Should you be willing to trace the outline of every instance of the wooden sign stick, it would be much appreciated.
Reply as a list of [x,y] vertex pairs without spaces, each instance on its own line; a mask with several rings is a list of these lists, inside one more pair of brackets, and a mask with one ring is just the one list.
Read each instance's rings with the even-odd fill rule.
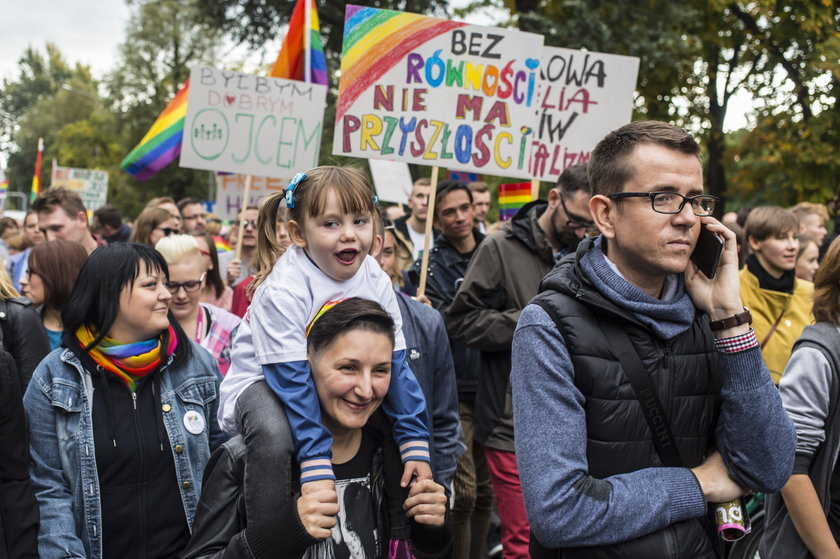
[[244,218],[244,210],[248,205],[252,181],[252,175],[248,174],[245,180],[245,186],[241,204],[240,205],[240,215],[238,229],[237,241],[235,247],[235,258],[240,260],[245,225]]
[[439,170],[439,166],[433,166],[432,168],[430,189],[429,194],[428,207],[425,230],[424,247],[421,262],[421,268],[419,284],[417,291],[417,296],[420,297],[424,295],[426,284],[430,244],[433,226],[435,201]]
[[537,200],[539,197],[540,184],[540,180],[535,178],[531,180],[531,200]]

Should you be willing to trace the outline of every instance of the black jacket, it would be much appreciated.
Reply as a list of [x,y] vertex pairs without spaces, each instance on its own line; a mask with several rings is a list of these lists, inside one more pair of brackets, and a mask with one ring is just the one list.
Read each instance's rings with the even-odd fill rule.
[[39,522],[39,511],[30,482],[29,471],[29,457],[28,428],[22,401],[19,376],[14,361],[7,351],[0,350],[0,458],[0,522],[0,559],[37,559],[38,555],[37,541]]
[[[243,487],[245,463],[245,443],[241,435],[231,439],[215,451],[205,470],[203,490],[194,522],[192,539],[181,557],[185,559],[197,558],[210,559],[256,559],[281,557],[288,559],[301,557],[309,547],[321,541],[310,536],[303,526],[297,513],[297,479],[291,485],[296,492],[285,503],[279,503],[275,517],[249,521],[245,512]],[[374,484],[374,499],[380,524],[379,533],[384,548],[382,557],[387,557],[387,546],[389,539],[411,539],[412,551],[416,559],[442,559],[448,556],[452,537],[449,514],[443,527],[424,526],[407,519],[401,507],[409,491],[398,486],[403,470],[398,450],[390,435],[390,427],[382,414],[378,411],[370,419],[364,429],[379,445],[371,467],[371,478]]]
[[[425,295],[429,298],[435,308],[442,313],[446,312],[462,282],[471,258],[485,237],[477,228],[473,232],[476,248],[468,254],[460,254],[442,232],[438,235],[429,255],[427,279]],[[481,352],[458,341],[449,340],[455,368],[459,401],[474,402],[481,369]],[[409,278],[414,285],[418,285],[421,271],[421,260],[417,259],[409,272]]]
[[40,317],[28,299],[23,297],[18,297],[0,300],[0,344],[14,358],[20,378],[20,384],[21,392],[25,391],[33,372],[42,359],[50,352],[49,342]]
[[[627,333],[645,366],[668,416],[671,429],[684,466],[690,468],[699,466],[713,442],[720,406],[720,380],[717,374],[717,354],[706,314],[698,313],[691,327],[671,340],[661,340],[635,317],[604,298],[579,272],[576,260],[570,257],[563,260],[542,282],[542,293],[533,301],[547,309],[556,322],[573,364],[576,386],[586,398],[587,454],[590,476],[599,479],[662,465],[640,405],[633,390],[609,344],[602,342],[605,335],[597,323],[610,320]],[[558,550],[545,550],[532,537],[532,558],[561,557],[565,559],[623,557],[715,557],[717,541],[709,538],[712,528],[708,518],[702,517],[677,523],[657,532],[615,545]]]
[[512,219],[499,230],[487,236],[473,255],[461,286],[447,312],[445,319],[450,338],[481,351],[481,380],[477,390],[475,406],[475,440],[493,449],[514,453],[512,404],[509,387],[512,339],[521,311],[539,291],[539,283],[555,264],[551,244],[537,220],[547,208],[547,202],[538,200],[524,205]]

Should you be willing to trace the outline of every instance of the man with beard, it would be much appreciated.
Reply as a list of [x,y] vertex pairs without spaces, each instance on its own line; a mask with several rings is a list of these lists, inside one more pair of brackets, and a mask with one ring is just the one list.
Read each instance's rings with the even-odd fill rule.
[[502,541],[505,557],[528,558],[529,531],[514,452],[513,423],[509,381],[512,339],[521,311],[539,291],[540,282],[560,258],[573,252],[592,224],[588,204],[591,197],[586,164],[578,164],[566,169],[549,192],[548,201],[537,200],[523,206],[511,220],[481,243],[469,264],[462,284],[455,296],[446,316],[447,328],[451,338],[481,351],[481,373],[474,408],[474,440],[485,447],[487,462],[501,520]]

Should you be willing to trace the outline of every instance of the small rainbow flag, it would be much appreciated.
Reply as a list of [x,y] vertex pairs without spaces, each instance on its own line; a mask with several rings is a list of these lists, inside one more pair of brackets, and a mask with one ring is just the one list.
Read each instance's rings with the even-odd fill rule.
[[532,200],[531,195],[531,183],[514,183],[512,184],[503,184],[499,185],[499,221],[506,221],[511,219],[520,208]]
[[337,105],[337,121],[341,119],[359,96],[414,49],[435,37],[466,24],[450,20],[433,18],[411,13],[364,7],[348,4],[346,8],[340,83]]
[[223,237],[214,235],[213,238],[216,250],[218,253],[222,253],[231,251],[231,246]]
[[151,178],[180,155],[183,132],[187,106],[189,78],[166,107],[140,142],[122,161],[121,167],[141,181]]
[[43,138],[39,138],[38,143],[38,150],[36,160],[34,173],[31,186],[30,197],[30,201],[33,202],[39,195],[41,191],[40,186],[40,176],[44,143]]
[[319,21],[315,5],[315,0],[298,0],[292,13],[288,29],[277,58],[269,72],[269,76],[313,83],[327,85],[326,63],[320,33]]

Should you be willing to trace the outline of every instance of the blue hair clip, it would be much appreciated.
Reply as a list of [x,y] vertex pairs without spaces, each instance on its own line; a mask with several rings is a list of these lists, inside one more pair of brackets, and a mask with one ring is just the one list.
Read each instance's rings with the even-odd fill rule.
[[295,207],[294,200],[294,190],[298,185],[306,176],[306,174],[301,172],[296,174],[291,181],[285,190],[285,195],[284,193],[287,208],[292,209]]
[[377,204],[379,200],[378,196],[374,195],[372,197],[372,201],[375,206]]

